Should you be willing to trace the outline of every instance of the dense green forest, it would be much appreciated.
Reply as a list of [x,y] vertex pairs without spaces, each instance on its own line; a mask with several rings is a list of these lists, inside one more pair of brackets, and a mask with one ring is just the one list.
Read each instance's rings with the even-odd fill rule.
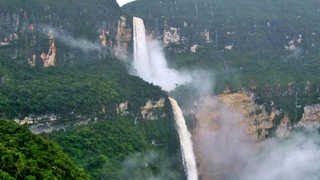
[[[23,118],[30,115],[35,117],[47,114],[55,114],[59,117],[55,123],[72,126],[64,130],[43,135],[46,139],[55,141],[71,158],[77,165],[81,167],[94,179],[106,178],[111,179],[127,179],[129,170],[133,172],[132,178],[139,179],[149,177],[162,177],[168,179],[178,179],[183,177],[177,136],[173,126],[170,107],[167,101],[162,111],[166,115],[154,121],[141,120],[141,108],[149,100],[157,100],[161,97],[166,98],[167,94],[157,87],[147,83],[137,77],[128,75],[125,65],[117,59],[107,58],[103,60],[80,60],[74,64],[61,64],[53,68],[32,67],[3,56],[0,60],[1,65],[0,72],[1,81],[0,86],[0,113],[2,118]],[[129,101],[128,114],[124,117],[117,113],[118,103]],[[89,119],[93,121],[86,125],[74,126],[76,122]],[[130,161],[136,161],[136,166],[131,166]],[[146,159],[143,161],[137,160],[137,158]]]
[[[108,26],[110,28],[116,23],[119,17],[121,12],[119,7],[115,0],[95,0],[91,1],[83,0],[78,1],[72,0],[65,1],[65,0],[50,1],[50,0],[4,0],[0,2],[0,12],[9,12],[13,13],[17,15],[26,22],[38,25],[48,25],[57,27],[61,26],[70,33],[79,37],[84,37],[97,38],[96,33],[97,28],[104,28],[104,26]],[[26,29],[19,28],[19,32]]]
[[132,119],[125,117],[116,118],[69,129],[66,131],[61,131],[55,132],[46,136],[50,139],[58,143],[64,150],[78,165],[82,167],[90,174],[93,179],[143,179],[152,178],[179,179],[183,177],[181,173],[182,171],[181,167],[178,153],[176,152],[177,146],[174,133],[174,129],[170,126],[170,122],[163,120],[152,122],[141,122],[136,124]]
[[20,126],[11,121],[5,120],[0,120],[0,175],[1,179],[89,179],[88,175],[83,170],[76,166],[66,154],[64,154],[61,148],[55,144],[41,137],[32,134],[27,127]]
[[[26,65],[20,65],[10,59],[3,58],[0,60],[1,66],[0,70],[1,84],[1,93],[0,114],[4,117],[12,118],[17,117],[24,117],[31,114],[40,115],[51,113],[63,116],[71,113],[87,115],[89,117],[97,117],[105,115],[109,117],[115,115],[117,104],[126,101],[130,102],[129,107],[134,113],[138,113],[146,101],[150,99],[157,100],[161,97],[166,97],[165,93],[161,91],[159,87],[155,87],[143,81],[139,78],[128,75],[125,68],[120,61],[115,59],[95,60],[80,63],[69,67],[59,66],[55,68],[44,69],[42,68],[32,68]],[[101,111],[104,106],[107,112],[107,113]]]

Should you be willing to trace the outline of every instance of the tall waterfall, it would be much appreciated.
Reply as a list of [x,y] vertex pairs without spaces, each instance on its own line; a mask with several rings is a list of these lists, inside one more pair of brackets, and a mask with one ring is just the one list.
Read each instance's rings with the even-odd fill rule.
[[150,78],[152,70],[148,68],[152,68],[149,59],[149,55],[147,45],[146,35],[144,23],[142,19],[141,18],[133,17],[133,30],[134,36],[133,34],[134,46],[134,59],[133,64],[135,69],[136,69],[138,76],[142,77],[143,78]]
[[138,76],[148,82],[153,83],[161,87],[166,91],[170,91],[176,88],[177,85],[181,85],[190,82],[191,78],[188,74],[182,73],[168,67],[164,54],[160,45],[156,40],[152,40],[151,38],[147,38],[146,33],[145,27],[143,19],[137,17],[133,17],[133,23],[134,55],[133,66]]
[[[191,81],[191,77],[187,74],[182,73],[168,67],[166,60],[160,46],[157,42],[146,37],[146,32],[144,23],[142,19],[137,17],[133,17],[134,53],[134,57],[133,66],[138,76],[147,81],[155,84],[161,86],[164,90],[171,91],[177,87],[175,86],[187,83]],[[187,128],[183,114],[177,102],[173,98],[169,98],[174,113],[174,117],[176,124],[176,129],[178,133],[180,141],[181,151],[184,169],[188,180],[197,180],[198,178],[195,157],[192,144],[191,135]]]
[[176,123],[176,128],[179,136],[181,149],[182,158],[184,167],[187,177],[188,180],[196,180],[198,179],[198,175],[197,170],[195,157],[193,149],[193,145],[190,132],[188,131],[182,111],[179,106],[176,100],[172,98],[169,98],[174,114],[174,118]]

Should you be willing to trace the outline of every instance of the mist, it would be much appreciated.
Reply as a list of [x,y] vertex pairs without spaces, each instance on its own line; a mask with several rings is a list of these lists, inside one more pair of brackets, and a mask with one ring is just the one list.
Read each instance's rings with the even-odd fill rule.
[[172,170],[175,168],[175,162],[174,164],[175,157],[170,157],[166,154],[162,154],[158,152],[154,151],[148,151],[150,152],[139,153],[133,154],[127,157],[125,161],[122,164],[121,179],[140,180],[159,180],[178,179],[182,179],[181,174]]
[[[135,51],[135,59],[132,65],[135,70],[136,74],[145,80],[161,87],[168,92],[174,90],[181,85],[186,85],[199,99],[192,102],[194,110],[190,113],[196,112],[196,126],[193,130],[193,140],[199,172],[200,179],[207,180],[227,180],[231,179],[248,180],[274,180],[287,179],[298,180],[302,179],[311,180],[319,179],[320,164],[318,162],[320,159],[320,147],[319,142],[320,136],[316,130],[310,134],[293,132],[289,137],[282,139],[275,137],[259,142],[248,134],[246,118],[233,107],[228,106],[220,102],[218,97],[214,96],[213,85],[214,80],[212,74],[201,70],[184,71],[182,72],[169,68],[161,45],[158,41],[144,37],[145,33],[143,22],[137,19],[134,29],[135,42],[140,42],[134,45]],[[179,88],[174,93],[179,96]]]
[[146,81],[154,84],[159,86],[163,89],[167,91],[171,91],[175,89],[177,86],[185,84],[191,82],[191,76],[185,72],[180,72],[174,69],[169,68],[160,43],[156,40],[151,39],[147,41],[147,47],[148,55],[146,56],[150,59],[146,67],[139,63],[135,63],[134,66],[136,71],[138,75]]
[[216,97],[204,96],[198,103],[198,111],[196,114],[197,122],[197,126],[193,133],[197,151],[197,159],[200,164],[200,176],[205,179],[237,179],[246,164],[248,159],[254,154],[254,140],[246,134],[245,125],[241,123],[243,119],[242,115],[228,107],[220,103]]
[[283,179],[298,180],[304,179],[307,180],[315,180],[320,178],[320,137],[317,129],[307,132],[293,132],[288,138],[281,138],[275,137],[262,141],[257,141],[247,134],[246,129],[246,123],[242,120],[246,119],[231,107],[221,104],[217,98],[208,96],[202,98],[199,102],[197,117],[197,127],[193,134],[196,148],[197,160],[200,164],[200,176],[204,179],[209,179],[222,180],[226,179],[255,180],[279,180]]
[[85,52],[96,51],[101,51],[101,47],[99,43],[90,42],[89,40],[79,38],[75,38],[71,35],[65,32],[60,31],[57,29],[46,25],[42,25],[41,27],[40,25],[41,32],[45,33],[43,34],[48,34],[52,33],[55,39],[56,39],[68,46],[74,48],[79,49]]
[[258,153],[256,157],[251,158],[247,166],[241,176],[241,180],[253,180],[257,179],[266,180],[287,179],[294,180],[316,180],[320,178],[320,163],[319,165],[320,157],[320,137],[318,131],[313,131],[315,132],[307,133],[297,132],[288,138],[284,139],[274,138],[266,141],[263,145],[262,151]]
[[161,44],[156,40],[152,39],[151,37],[147,37],[143,20],[134,16],[133,20],[134,28],[133,26],[134,32],[134,59],[132,65],[134,73],[146,81],[154,84],[159,86],[163,89],[167,91],[174,90],[177,86],[185,84],[191,81],[191,77],[187,73],[178,71],[168,67],[167,61],[166,61],[164,53],[163,53]]

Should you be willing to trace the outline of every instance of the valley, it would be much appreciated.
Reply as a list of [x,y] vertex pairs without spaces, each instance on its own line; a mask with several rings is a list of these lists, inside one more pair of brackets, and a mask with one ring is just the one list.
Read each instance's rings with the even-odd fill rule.
[[303,2],[296,0],[264,1],[244,0],[137,0],[120,7],[115,0],[66,0],[49,1],[45,0],[1,0],[0,5],[0,120],[0,177],[6,179],[109,179],[222,180],[237,179],[241,180],[318,179],[319,161],[320,94],[319,31],[318,23],[320,3],[315,0]]

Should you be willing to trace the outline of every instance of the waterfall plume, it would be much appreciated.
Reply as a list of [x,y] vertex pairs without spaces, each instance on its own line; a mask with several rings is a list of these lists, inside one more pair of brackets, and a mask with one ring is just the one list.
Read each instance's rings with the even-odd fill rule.
[[185,84],[191,81],[189,74],[183,73],[169,68],[163,52],[159,42],[155,40],[149,39],[147,37],[144,23],[142,19],[137,17],[133,17],[133,25],[134,55],[133,66],[135,70],[137,75],[146,81],[152,83],[161,87],[166,91],[170,91],[176,88],[177,85]]

